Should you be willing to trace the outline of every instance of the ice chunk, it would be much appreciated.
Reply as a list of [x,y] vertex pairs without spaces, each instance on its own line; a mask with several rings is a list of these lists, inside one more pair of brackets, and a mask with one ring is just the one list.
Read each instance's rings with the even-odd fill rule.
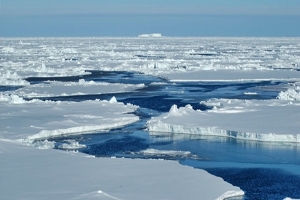
[[22,104],[26,102],[25,100],[17,95],[10,95],[8,101],[10,102],[8,103],[15,104]]
[[300,101],[300,92],[297,90],[293,88],[289,88],[288,90],[281,92],[279,94],[277,98],[281,100],[296,101]]
[[234,197],[243,196],[244,194],[244,192],[242,191],[228,191],[226,192],[215,200],[223,200]]
[[115,96],[114,96],[108,101],[111,103],[117,103],[117,100]]
[[28,86],[30,83],[27,81],[22,79],[21,76],[20,76],[15,72],[12,73],[10,70],[7,70],[5,73],[1,73],[1,70],[0,73],[0,85],[4,85],[19,86]]
[[157,154],[161,155],[165,155],[180,156],[187,156],[191,155],[191,152],[187,151],[180,151],[164,150],[160,150],[149,148],[151,149],[147,149],[139,152],[147,155],[157,155]]
[[86,145],[80,144],[76,141],[74,140],[67,140],[69,141],[65,141],[69,143],[65,143],[58,146],[59,148],[64,149],[71,150],[78,149],[86,147]]

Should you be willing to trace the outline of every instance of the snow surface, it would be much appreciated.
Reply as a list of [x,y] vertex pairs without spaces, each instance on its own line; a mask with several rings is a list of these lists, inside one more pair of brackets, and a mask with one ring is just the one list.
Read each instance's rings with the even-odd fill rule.
[[16,94],[25,98],[44,97],[63,96],[84,95],[91,94],[114,93],[133,91],[137,89],[141,88],[145,86],[144,84],[136,84],[138,85],[130,84],[108,83],[102,82],[86,81],[83,79],[81,79],[77,82],[68,82],[48,81],[45,83],[30,85],[23,87],[12,92],[13,91],[2,93],[5,94]]
[[223,82],[233,81],[238,82],[261,81],[271,80],[275,81],[279,80],[284,81],[300,81],[300,72],[292,70],[230,70],[232,69],[225,70],[207,70],[188,72],[185,73],[171,72],[160,73],[160,75],[174,82],[178,82],[183,81],[187,82],[190,81],[196,81]]
[[1,161],[0,170],[0,187],[1,199],[11,200],[20,199],[55,199],[59,200],[72,199],[126,199],[130,200],[177,199],[197,199],[201,194],[201,198],[208,199],[223,199],[223,197],[243,195],[243,193],[240,189],[225,182],[220,178],[211,175],[205,171],[181,165],[176,162],[156,160],[139,160],[104,158],[96,158],[82,154],[55,150],[41,150],[25,146],[10,140],[0,139],[0,157]]
[[213,109],[207,111],[195,110],[189,105],[179,108],[175,105],[173,105],[168,113],[155,117],[148,121],[147,126],[151,134],[176,133],[196,134],[205,135],[213,135],[231,137],[243,139],[262,141],[291,142],[300,142],[300,125],[298,122],[300,119],[300,115],[299,111],[300,102],[294,102],[279,100],[243,100],[221,99],[212,99],[201,103],[209,106],[213,106]]
[[0,128],[0,137],[19,139],[28,139],[33,140],[65,135],[90,133],[102,131],[127,125],[135,122],[139,120],[139,118],[132,114],[126,114],[129,112],[133,112],[137,107],[130,104],[125,105],[116,101],[114,96],[111,101],[102,101],[98,100],[94,101],[72,102],[59,102],[34,100],[26,101],[15,95],[11,95],[9,101],[9,102],[0,103],[2,110],[0,114],[1,121]]

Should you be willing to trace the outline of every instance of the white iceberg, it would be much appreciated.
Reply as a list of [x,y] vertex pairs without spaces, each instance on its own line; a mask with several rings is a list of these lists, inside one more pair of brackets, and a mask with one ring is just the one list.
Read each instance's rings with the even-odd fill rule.
[[138,35],[138,37],[145,38],[151,37],[152,38],[162,37],[162,34],[160,33],[153,33],[149,34],[142,34]]

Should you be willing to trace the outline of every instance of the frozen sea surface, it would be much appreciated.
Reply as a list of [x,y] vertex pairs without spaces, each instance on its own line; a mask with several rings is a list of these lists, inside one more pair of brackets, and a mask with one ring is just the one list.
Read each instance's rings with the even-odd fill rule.
[[[300,72],[300,53],[299,38],[88,38],[1,38],[0,51],[0,102],[3,109],[0,118],[8,124],[1,124],[0,139],[8,135],[9,131],[18,129],[23,123],[18,122],[18,114],[11,109],[21,108],[25,121],[31,123],[28,130],[33,130],[43,132],[45,128],[53,128],[45,139],[39,134],[27,133],[25,140],[31,138],[29,145],[52,147],[69,151],[79,151],[99,157],[115,157],[176,160],[182,164],[204,169],[243,189],[246,193],[245,199],[282,199],[286,197],[300,198],[299,181],[300,152],[299,143],[251,141],[225,137],[159,132],[151,135],[145,127],[150,118],[171,115],[181,115],[176,112],[169,112],[172,106],[184,107],[189,104],[185,109],[193,108],[202,112],[222,111],[224,102],[245,102],[251,103],[264,99],[272,104],[279,99],[286,103],[281,105],[292,105],[298,108]],[[100,110],[92,109],[94,104],[97,109],[106,108],[106,115],[131,115],[133,124],[125,116],[116,120],[122,122],[122,126],[107,126],[108,122]],[[100,118],[104,125],[83,134],[82,130],[87,130],[81,125],[96,126]],[[232,113],[244,111],[245,104],[233,104]],[[72,126],[67,130],[75,133],[60,135],[59,126]],[[282,124],[289,113],[277,113]],[[120,113],[113,109],[118,101],[124,112]],[[34,113],[34,118],[27,117],[26,113]],[[37,126],[40,120],[44,120],[43,127]],[[36,111],[37,106],[46,113]],[[298,120],[289,122],[297,126]],[[56,105],[52,110],[50,104]],[[139,107],[129,106],[130,103]],[[52,118],[47,117],[50,113]]]
[[[264,196],[267,199],[282,199],[287,196],[296,198],[300,196],[300,192],[294,187],[290,189],[285,188],[290,184],[296,185],[300,184],[300,175],[285,171],[285,165],[290,164],[297,166],[300,164],[300,154],[298,144],[289,143],[263,142],[248,141],[222,137],[179,134],[167,134],[152,136],[147,133],[144,129],[145,123],[150,117],[159,115],[162,112],[166,112],[173,104],[182,105],[191,104],[195,109],[208,110],[213,108],[199,104],[200,101],[212,98],[219,98],[246,99],[250,100],[259,99],[275,99],[278,93],[286,87],[286,82],[274,81],[264,81],[240,83],[225,82],[221,83],[211,82],[207,83],[199,82],[188,82],[172,83],[165,80],[160,80],[160,84],[154,84],[150,82],[148,86],[131,92],[108,94],[40,98],[42,99],[66,101],[73,100],[78,101],[99,99],[109,99],[114,95],[120,101],[141,106],[135,111],[135,115],[139,116],[141,120],[135,123],[122,128],[112,130],[106,133],[68,137],[54,139],[57,148],[61,149],[61,145],[72,141],[76,141],[85,146],[76,148],[85,153],[101,157],[120,157],[133,158],[156,159],[178,160],[182,163],[195,167],[204,168],[213,174],[220,176],[230,183],[240,186],[246,193],[245,199],[253,199]],[[236,170],[234,165],[229,168],[223,168],[222,162],[241,163],[245,163],[244,167]],[[283,168],[266,170],[261,164],[279,164]],[[195,162],[213,162],[210,168],[198,166]],[[246,163],[257,164],[256,168],[248,168]],[[148,76],[142,76],[140,81],[133,80],[138,83],[142,82]],[[114,72],[116,76],[121,76],[122,72]],[[278,191],[278,188],[282,182],[283,187]],[[156,81],[152,76],[149,80]],[[263,190],[260,186],[266,184]],[[276,174],[276,178],[269,179]],[[132,84],[128,79],[126,83]],[[58,79],[64,79],[64,76]],[[235,179],[232,177],[241,177]]]

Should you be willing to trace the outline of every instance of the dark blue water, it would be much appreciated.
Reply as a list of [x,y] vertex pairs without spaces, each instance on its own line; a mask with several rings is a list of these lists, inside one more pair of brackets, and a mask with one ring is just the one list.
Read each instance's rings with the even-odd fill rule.
[[[132,92],[101,94],[77,95],[73,96],[41,97],[40,100],[67,101],[79,101],[100,99],[103,100],[108,100],[115,96],[117,100],[126,103],[131,103],[135,105],[138,105],[143,108],[146,108],[162,112],[167,112],[172,105],[184,106],[188,104],[192,105],[194,109],[199,109],[204,110],[209,108],[198,103],[201,101],[213,98],[244,99],[274,99],[278,95],[278,91],[266,90],[262,90],[259,88],[275,86],[284,83],[280,82],[271,81],[234,83],[226,82],[219,82],[215,83],[211,82],[187,82],[173,83],[161,78],[159,78],[138,73],[118,71],[120,72],[87,71],[91,74],[71,77],[37,77],[27,78],[26,80],[33,84],[35,84],[51,80],[52,81],[77,81],[84,78],[87,82],[91,80],[98,82],[133,84],[145,84],[145,87]],[[247,95],[244,93],[257,93],[254,95]],[[159,84],[152,84],[154,83],[161,83]]]
[[85,71],[89,74],[76,76],[60,77],[62,76],[54,77],[29,77],[25,79],[27,81],[31,83],[29,84],[35,84],[47,81],[51,81],[72,82],[77,82],[81,79],[85,79],[85,81],[90,81],[92,80],[96,82],[122,83],[139,84],[143,83],[147,85],[153,82],[167,81],[165,79],[147,75],[141,73],[137,73],[125,71],[101,71],[91,70],[87,70]]
[[17,90],[18,89],[23,87],[21,86],[0,86],[0,92],[11,91]]
[[284,171],[280,170],[260,168],[252,168],[248,169],[234,168],[227,169],[211,168],[204,168],[205,170],[214,175],[221,177],[226,181],[234,185],[238,185],[242,190],[246,191],[246,197],[243,199],[258,199],[256,200],[264,199],[281,200],[287,197],[299,197],[300,181],[300,177]]
[[[38,77],[26,79],[32,84],[40,83],[48,80],[63,81],[77,81],[82,78],[99,82],[140,84],[144,83],[145,87],[132,92],[104,94],[95,94],[71,96],[46,97],[40,99],[44,100],[65,101],[79,101],[101,99],[109,100],[113,95],[121,102],[134,104],[141,106],[134,114],[140,117],[140,121],[122,128],[115,129],[108,132],[96,134],[73,136],[51,139],[57,142],[57,147],[69,139],[73,139],[87,146],[79,151],[100,157],[112,157],[110,156],[133,158],[178,160],[182,164],[205,169],[211,173],[221,177],[234,185],[241,187],[246,193],[245,199],[282,199],[286,197],[300,198],[300,175],[291,174],[284,170],[267,168],[261,168],[260,164],[282,165],[283,169],[285,165],[290,164],[300,167],[300,148],[297,144],[283,143],[271,143],[248,141],[222,137],[175,134],[151,135],[145,128],[145,122],[152,117],[168,111],[173,104],[180,106],[192,105],[194,109],[206,110],[210,108],[198,102],[212,98],[247,99],[275,99],[279,91],[267,89],[279,86],[285,83],[271,81],[234,83],[226,82],[187,82],[173,83],[164,79],[133,72],[112,72],[90,71],[88,75],[69,77],[54,77],[48,78]],[[150,154],[144,151],[149,148],[158,150],[190,152],[185,154],[175,153],[160,153]],[[242,163],[246,165],[237,169],[235,165],[225,168],[223,163]],[[248,168],[247,164],[256,164],[256,168]],[[208,168],[204,163],[215,163]],[[248,95],[244,93],[251,93],[254,95]],[[157,82],[161,84],[152,84]]]

